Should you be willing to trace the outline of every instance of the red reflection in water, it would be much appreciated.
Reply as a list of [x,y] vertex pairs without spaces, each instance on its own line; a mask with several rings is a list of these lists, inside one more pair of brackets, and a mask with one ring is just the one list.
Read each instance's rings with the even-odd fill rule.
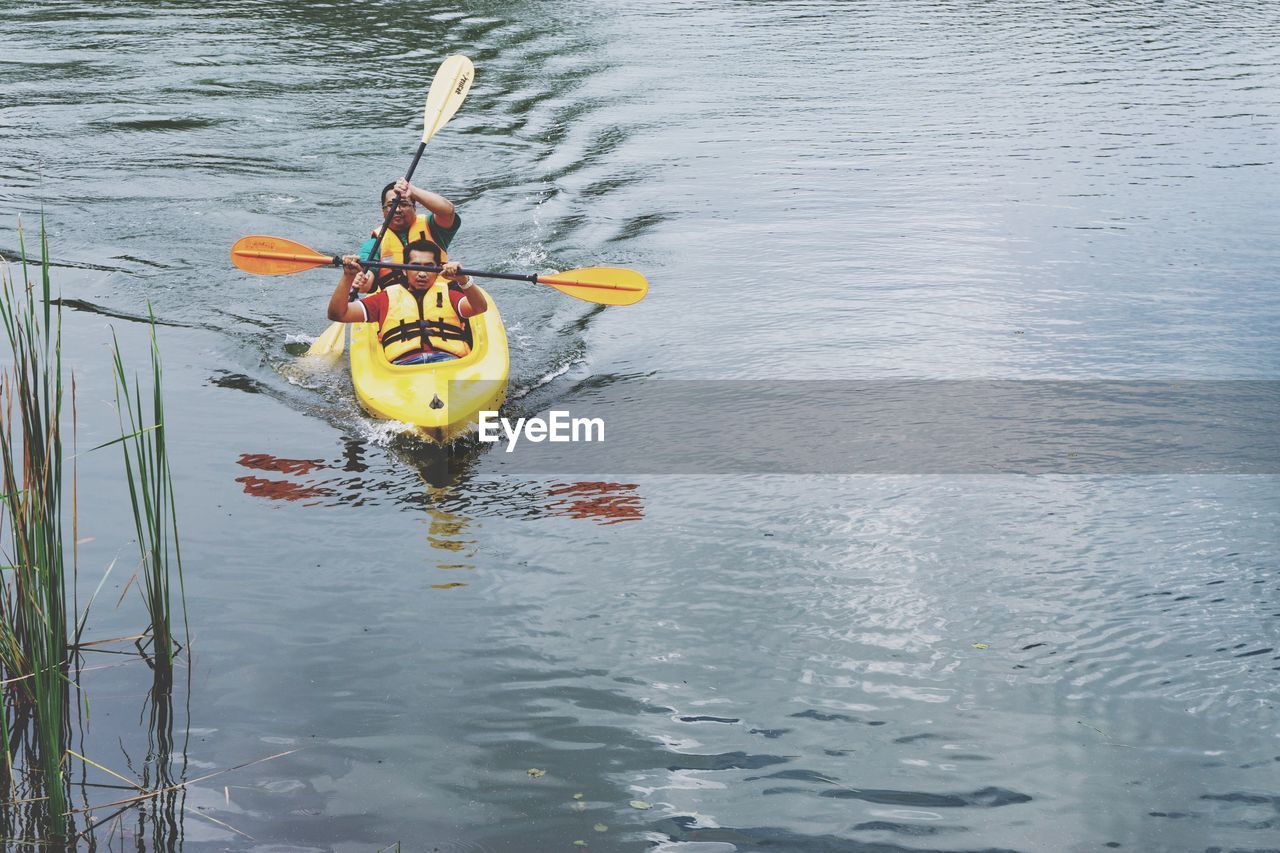
[[266,479],[247,475],[242,477],[236,478],[236,482],[243,484],[245,493],[255,496],[278,500],[295,501],[325,497],[334,494],[331,490],[321,487],[300,485],[284,481]]
[[291,474],[306,474],[317,468],[324,467],[322,460],[294,459],[283,459],[265,453],[253,454],[245,453],[237,460],[237,464],[250,469],[277,472]]
[[636,485],[605,482],[579,482],[553,487],[549,492],[550,496],[559,498],[548,503],[547,508],[550,514],[597,521],[603,524],[614,524],[629,521],[641,520],[644,516],[643,504]]

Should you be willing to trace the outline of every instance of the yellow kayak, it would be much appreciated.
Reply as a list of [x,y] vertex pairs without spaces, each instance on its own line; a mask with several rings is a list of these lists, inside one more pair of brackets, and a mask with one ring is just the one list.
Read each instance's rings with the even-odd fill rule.
[[374,416],[414,424],[421,435],[438,444],[447,444],[475,428],[480,410],[498,410],[505,398],[509,376],[509,357],[506,333],[497,307],[486,292],[489,308],[484,313],[470,319],[473,349],[461,359],[431,364],[405,366],[388,363],[378,338],[376,324],[363,323],[351,325],[350,362],[353,383],[361,405]]

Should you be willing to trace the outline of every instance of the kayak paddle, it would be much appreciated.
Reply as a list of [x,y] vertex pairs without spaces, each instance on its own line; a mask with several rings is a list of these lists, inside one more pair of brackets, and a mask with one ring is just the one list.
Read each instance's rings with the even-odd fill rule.
[[[431,83],[424,108],[424,130],[413,160],[405,176],[405,181],[410,181],[428,142],[456,113],[468,93],[474,78],[474,65],[466,56],[456,54],[448,57],[440,65]],[[306,354],[330,357],[341,354],[345,341],[343,324],[334,323],[314,342]],[[399,194],[396,194],[372,245],[370,259],[376,256],[381,242],[398,207]]]
[[[623,306],[637,303],[647,294],[648,282],[642,274],[630,269],[610,267],[594,267],[542,275],[493,272],[462,269],[461,274],[476,277],[541,283],[581,300],[606,305]],[[282,238],[260,235],[243,237],[232,246],[231,255],[234,266],[251,273],[269,275],[289,274],[321,267],[342,267],[341,257],[319,253],[302,244]],[[360,261],[361,266],[367,268],[384,268],[440,272],[441,265],[392,263],[380,261]]]

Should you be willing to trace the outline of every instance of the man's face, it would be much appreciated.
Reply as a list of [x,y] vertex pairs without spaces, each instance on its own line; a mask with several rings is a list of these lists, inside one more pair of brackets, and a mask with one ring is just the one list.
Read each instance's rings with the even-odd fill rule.
[[[390,223],[390,227],[396,231],[403,231],[409,228],[415,220],[417,215],[416,205],[414,200],[402,200],[396,206],[396,212]],[[382,210],[382,214],[385,218],[396,196],[394,190],[389,190],[384,195]]]
[[[422,291],[428,290],[438,277],[437,273],[411,269],[408,273],[408,285],[411,290]],[[430,252],[411,250],[409,254],[409,264],[438,264],[436,257]]]

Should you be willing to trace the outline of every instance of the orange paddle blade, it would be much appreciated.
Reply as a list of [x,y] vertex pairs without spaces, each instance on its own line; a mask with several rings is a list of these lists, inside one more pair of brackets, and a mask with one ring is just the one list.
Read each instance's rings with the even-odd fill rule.
[[551,275],[537,277],[539,282],[553,287],[566,294],[583,300],[606,305],[624,306],[639,302],[648,292],[648,280],[640,273],[627,268],[597,267],[571,270]]
[[263,235],[251,235],[240,239],[232,246],[231,257],[236,267],[251,273],[272,275],[293,273],[322,266],[333,266],[333,257],[321,254],[302,244],[287,239]]

